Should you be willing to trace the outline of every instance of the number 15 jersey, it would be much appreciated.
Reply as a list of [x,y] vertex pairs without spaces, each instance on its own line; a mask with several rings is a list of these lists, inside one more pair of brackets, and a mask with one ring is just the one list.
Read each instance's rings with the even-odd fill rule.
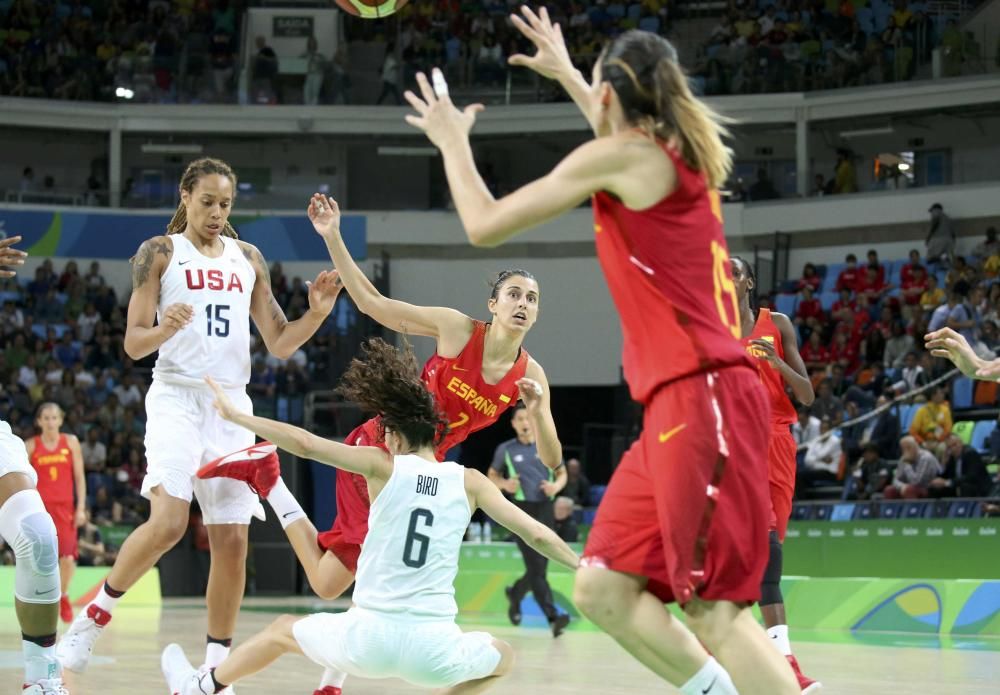
[[678,152],[660,141],[661,147],[674,163],[677,181],[676,191],[645,210],[631,210],[606,191],[593,195],[597,255],[621,320],[623,336],[623,371],[633,399],[645,405],[662,385],[690,375],[739,364],[753,366],[740,343],[739,313],[722,224],[721,208],[717,192],[708,189],[703,175],[687,166]]
[[234,238],[219,237],[225,248],[218,258],[210,258],[202,254],[181,233],[169,236],[173,243],[172,256],[162,276],[157,318],[161,323],[165,311],[171,304],[184,303],[193,306],[194,318],[189,325],[175,334],[160,347],[153,374],[155,379],[183,386],[204,386],[203,377],[210,376],[226,388],[242,388],[248,383],[250,375],[250,302],[257,274]]
[[415,455],[395,456],[393,474],[371,506],[368,522],[369,529],[359,557],[353,601],[358,607],[401,617],[453,620],[457,614],[454,586],[462,540],[472,517],[465,485],[465,468],[452,462],[434,463]]

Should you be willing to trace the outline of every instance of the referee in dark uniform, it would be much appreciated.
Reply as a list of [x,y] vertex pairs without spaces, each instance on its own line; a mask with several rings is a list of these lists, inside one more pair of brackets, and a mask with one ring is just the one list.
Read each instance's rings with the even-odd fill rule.
[[[567,476],[565,465],[553,471],[543,464],[539,456],[530,419],[523,404],[518,404],[514,410],[511,422],[517,436],[498,445],[488,473],[490,480],[509,496],[515,504],[531,516],[550,528],[554,527],[553,499],[566,484]],[[529,546],[519,537],[515,536],[515,541],[520,549],[525,563],[525,574],[505,590],[509,603],[508,615],[514,626],[521,623],[520,604],[526,593],[531,591],[550,624],[554,636],[558,637],[569,623],[569,616],[557,612],[546,576],[548,560]]]

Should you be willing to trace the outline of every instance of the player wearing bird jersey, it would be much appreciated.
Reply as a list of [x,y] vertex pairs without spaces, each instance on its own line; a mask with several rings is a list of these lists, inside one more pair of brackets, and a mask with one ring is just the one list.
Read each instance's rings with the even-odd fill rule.
[[[732,152],[723,144],[721,118],[692,95],[673,46],[661,36],[635,30],[622,33],[609,43],[595,64],[590,86],[573,66],[560,31],[543,8],[538,15],[524,7],[511,21],[538,48],[535,56],[513,56],[510,61],[559,80],[590,122],[597,138],[575,149],[549,174],[500,199],[494,199],[478,174],[468,137],[480,104],[459,111],[451,104],[440,70],[432,75],[438,92],[424,74],[416,76],[421,94],[405,93],[416,113],[405,117],[440,149],[453,201],[472,244],[489,247],[591,200],[594,212],[597,253],[622,322],[624,375],[634,399],[644,404],[644,432],[617,466],[590,533],[575,588],[575,604],[650,669],[688,694],[744,693],[799,694],[792,671],[753,618],[746,604],[757,600],[767,557],[768,500],[765,457],[769,407],[754,368],[740,343],[739,317],[716,188],[728,178]],[[662,601],[678,601],[688,615],[688,625],[730,673],[722,669],[688,629],[662,609]]]
[[132,262],[133,289],[128,309],[125,350],[135,361],[159,350],[146,402],[147,422],[145,444],[147,467],[141,493],[151,501],[150,518],[128,536],[103,587],[78,616],[58,646],[63,665],[77,672],[85,669],[95,641],[110,618],[116,603],[186,532],[192,495],[197,495],[208,533],[212,558],[206,598],[208,613],[207,666],[219,663],[229,649],[244,586],[248,523],[260,503],[248,487],[231,480],[197,480],[194,475],[201,465],[221,454],[254,444],[253,433],[218,418],[211,406],[211,396],[202,379],[212,375],[243,411],[252,409],[245,388],[250,376],[250,318],[270,353],[286,359],[317,331],[332,309],[340,288],[335,271],[321,273],[309,287],[309,310],[299,319],[289,322],[271,292],[269,271],[259,249],[238,239],[228,220],[236,192],[236,176],[223,161],[206,158],[190,163],[180,181],[181,202],[165,234],[143,242]]
[[[424,366],[422,378],[448,419],[448,432],[435,451],[440,461],[450,448],[464,441],[470,434],[491,424],[518,401],[523,388],[539,389],[542,406],[531,415],[541,461],[553,471],[561,465],[561,447],[551,413],[548,383],[542,367],[521,347],[525,336],[537,320],[540,295],[537,281],[525,270],[506,270],[498,275],[487,304],[493,318],[489,324],[478,321],[450,308],[416,306],[381,295],[350,256],[340,234],[340,208],[332,198],[315,194],[307,211],[316,231],[323,238],[345,286],[360,310],[391,330],[435,338],[437,350]],[[361,546],[367,532],[369,497],[366,479],[349,471],[337,470],[336,494],[338,511],[332,529],[319,534],[282,481],[270,492],[262,491],[281,522],[315,592],[322,598],[332,599],[342,594],[353,582]],[[384,446],[379,439],[380,422],[376,418],[354,429],[345,442],[363,446]],[[337,695],[346,675],[327,671],[321,684],[321,695]],[[234,475],[251,481],[258,472],[255,466],[221,468],[216,475]]]
[[72,608],[68,596],[68,587],[73,575],[78,557],[77,528],[86,522],[86,484],[82,452],[79,440],[75,435],[60,433],[64,415],[61,407],[57,403],[47,402],[38,407],[36,423],[42,433],[25,441],[25,447],[30,461],[38,476],[37,488],[46,508],[56,525],[61,589],[60,615],[65,623],[73,620]]
[[[13,594],[17,621],[20,628],[24,666],[23,695],[70,695],[62,681],[62,667],[55,653],[56,636],[60,599],[59,554],[56,528],[37,489],[38,477],[28,458],[24,442],[13,433],[8,423],[0,420],[0,536],[13,551],[15,558]],[[0,239],[0,278],[14,277],[17,271],[12,269],[23,264],[28,253],[13,248],[21,239],[20,235]]]
[[772,643],[789,660],[803,693],[815,692],[821,688],[821,684],[803,675],[791,650],[780,582],[782,571],[782,545],[791,511],[795,486],[796,464],[796,444],[789,428],[797,419],[797,414],[786,392],[786,383],[800,403],[807,406],[813,402],[815,395],[804,364],[798,352],[795,330],[787,316],[764,308],[757,308],[753,299],[756,280],[752,267],[744,259],[734,256],[732,260],[732,274],[740,310],[740,321],[744,347],[756,361],[760,380],[766,389],[771,406],[771,421],[768,444],[768,477],[771,505],[769,537],[769,559],[761,587],[760,609]]
[[[324,666],[371,678],[398,677],[419,686],[445,688],[444,693],[482,693],[510,670],[513,658],[510,646],[483,632],[463,633],[455,623],[454,583],[462,540],[473,512],[477,506],[550,558],[575,570],[579,558],[550,530],[507,501],[484,475],[449,462],[437,462],[437,446],[446,424],[437,403],[417,375],[417,362],[408,346],[404,354],[377,338],[364,346],[364,360],[354,360],[344,376],[340,391],[367,411],[378,413],[383,447],[345,445],[325,440],[297,427],[245,414],[231,403],[222,389],[216,389],[216,406],[223,417],[253,431],[298,456],[346,469],[365,478],[371,498],[370,527],[359,559],[353,608],[345,613],[281,617],[267,629],[236,649],[227,660],[207,673],[197,674],[176,644],[166,647],[161,663],[171,692],[177,695],[200,695],[220,692],[239,679],[260,671],[284,653],[299,653]],[[524,394],[528,409],[538,410],[542,396],[532,389]]]

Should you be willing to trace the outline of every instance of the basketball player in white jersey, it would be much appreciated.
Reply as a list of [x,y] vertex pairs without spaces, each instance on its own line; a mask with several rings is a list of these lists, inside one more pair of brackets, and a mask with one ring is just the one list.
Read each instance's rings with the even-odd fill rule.
[[[416,360],[409,346],[402,353],[380,339],[373,339],[364,347],[365,361],[355,359],[344,376],[340,392],[365,410],[381,415],[387,449],[330,442],[294,426],[250,415],[232,403],[224,389],[213,384],[216,408],[224,419],[247,428],[293,454],[365,476],[372,501],[368,531],[359,559],[352,608],[345,613],[279,617],[270,627],[241,645],[217,668],[197,673],[176,643],[165,648],[161,663],[170,691],[176,695],[216,694],[240,679],[260,671],[284,653],[301,653],[322,666],[369,678],[397,677],[422,687],[447,688],[446,694],[482,693],[510,670],[514,657],[510,646],[483,632],[463,633],[455,623],[457,611],[453,587],[462,540],[474,510],[478,507],[551,559],[576,570],[579,558],[554,532],[513,505],[482,473],[449,462],[437,463],[434,443],[445,434],[446,420],[420,379]],[[537,409],[541,401],[540,389],[522,389],[528,409]]]
[[242,411],[251,412],[251,402],[244,389],[250,376],[250,317],[271,354],[287,359],[320,327],[333,307],[341,286],[336,272],[322,272],[309,287],[309,310],[302,318],[289,322],[272,294],[268,267],[257,248],[239,240],[228,222],[236,189],[236,176],[223,161],[205,158],[190,163],[180,182],[181,203],[165,234],[142,243],[132,265],[133,289],[128,309],[125,350],[136,361],[159,349],[151,386],[146,397],[147,423],[145,442],[147,469],[141,492],[151,503],[150,519],[128,536],[105,583],[94,600],[83,609],[59,643],[58,654],[64,667],[81,673],[86,667],[95,642],[110,620],[117,601],[186,533],[192,494],[197,495],[208,533],[212,557],[206,598],[208,617],[206,664],[213,667],[228,654],[243,593],[249,522],[260,502],[247,486],[231,480],[197,480],[198,467],[222,454],[254,445],[254,433],[218,418],[203,377],[212,376]]
[[[69,695],[62,682],[62,669],[55,653],[56,630],[59,612],[60,588],[57,536],[55,526],[36,489],[37,475],[30,464],[23,441],[13,434],[8,422],[0,421],[0,536],[15,553],[14,595],[16,615],[22,634],[22,651],[25,664],[23,695]],[[22,240],[19,235],[0,240],[0,278],[13,277],[17,271],[3,269],[22,265],[27,254],[12,247]]]

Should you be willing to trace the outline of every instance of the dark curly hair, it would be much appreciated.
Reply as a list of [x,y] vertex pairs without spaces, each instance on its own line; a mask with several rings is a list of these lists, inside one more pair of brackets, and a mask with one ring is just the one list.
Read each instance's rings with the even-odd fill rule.
[[429,445],[438,446],[448,431],[447,421],[432,395],[421,380],[417,361],[410,344],[404,341],[403,347],[398,349],[381,339],[373,338],[362,345],[362,358],[353,358],[336,392],[359,405],[365,411],[379,415],[379,439],[383,440],[386,427],[404,436],[414,450]]

